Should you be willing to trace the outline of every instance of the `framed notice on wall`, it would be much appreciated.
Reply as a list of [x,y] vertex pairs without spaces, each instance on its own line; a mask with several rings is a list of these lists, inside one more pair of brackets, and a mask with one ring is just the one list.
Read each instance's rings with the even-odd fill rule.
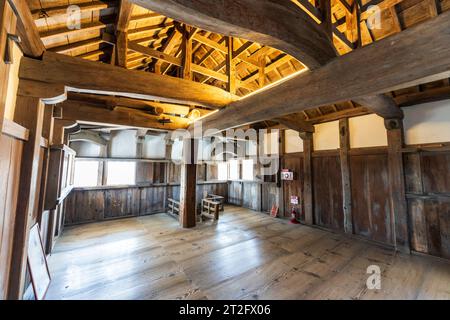
[[46,259],[44,252],[39,230],[38,224],[35,224],[30,231],[28,250],[28,266],[31,278],[31,281],[36,300],[40,300],[44,299],[46,293],[50,283],[50,275]]

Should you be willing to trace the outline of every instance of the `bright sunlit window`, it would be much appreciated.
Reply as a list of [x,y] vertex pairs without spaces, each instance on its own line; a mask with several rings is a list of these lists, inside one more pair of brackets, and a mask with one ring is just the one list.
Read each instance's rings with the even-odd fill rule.
[[228,164],[225,162],[219,162],[218,167],[218,180],[222,180],[221,181],[229,179],[228,178]]
[[107,185],[134,185],[135,183],[136,167],[136,163],[128,161],[129,162],[121,161],[108,161],[107,166]]
[[254,178],[254,166],[253,168],[254,163],[253,159],[242,160],[242,179],[245,180],[253,180]]
[[98,180],[99,161],[75,161],[74,174],[74,187],[88,187],[97,186]]
[[239,180],[239,164],[238,160],[230,160],[229,165],[229,176],[230,180]]

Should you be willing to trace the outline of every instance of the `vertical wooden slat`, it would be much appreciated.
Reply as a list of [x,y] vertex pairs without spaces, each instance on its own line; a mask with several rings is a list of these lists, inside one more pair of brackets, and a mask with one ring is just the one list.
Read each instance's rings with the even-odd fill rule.
[[304,163],[303,161],[304,179],[304,201],[305,219],[305,223],[311,225],[314,223],[313,215],[314,213],[313,203],[312,172],[312,163],[313,141],[313,137],[311,133],[301,133],[300,135],[303,141]]
[[40,153],[40,145],[44,110],[44,106],[38,98],[18,96],[17,97],[14,121],[25,127],[29,130],[29,140],[24,145],[20,176],[19,190],[20,198],[17,207],[15,225],[12,263],[11,267],[10,284],[8,296],[9,299],[21,299],[23,295],[26,269],[28,242],[29,231],[31,227],[31,218],[35,209],[34,206],[36,198],[39,194],[40,189],[37,185],[38,177]]
[[349,123],[348,118],[339,120],[340,149],[340,159],[342,182],[343,207],[344,217],[344,229],[346,233],[353,233],[352,218],[352,207],[350,166],[349,155],[350,144],[349,135]]

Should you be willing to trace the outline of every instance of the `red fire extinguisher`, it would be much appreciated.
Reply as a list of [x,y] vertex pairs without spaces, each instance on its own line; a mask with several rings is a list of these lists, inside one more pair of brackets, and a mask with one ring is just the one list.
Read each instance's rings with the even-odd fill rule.
[[291,218],[290,223],[293,224],[300,224],[299,219],[296,208],[294,207],[292,207],[291,214]]

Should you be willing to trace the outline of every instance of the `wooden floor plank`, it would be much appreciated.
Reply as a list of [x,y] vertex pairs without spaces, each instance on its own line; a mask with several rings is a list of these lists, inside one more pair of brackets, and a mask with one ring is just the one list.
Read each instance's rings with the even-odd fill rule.
[[[52,280],[46,299],[314,299],[450,299],[450,264],[432,258],[399,254],[387,248],[339,234],[301,225],[291,225],[285,220],[275,219],[265,214],[234,206],[227,206],[219,221],[207,221],[192,229],[181,229],[175,219],[163,214],[68,227],[58,241],[49,262]],[[366,268],[371,265],[377,265],[381,268],[382,290],[368,290],[366,284],[368,276]]]

